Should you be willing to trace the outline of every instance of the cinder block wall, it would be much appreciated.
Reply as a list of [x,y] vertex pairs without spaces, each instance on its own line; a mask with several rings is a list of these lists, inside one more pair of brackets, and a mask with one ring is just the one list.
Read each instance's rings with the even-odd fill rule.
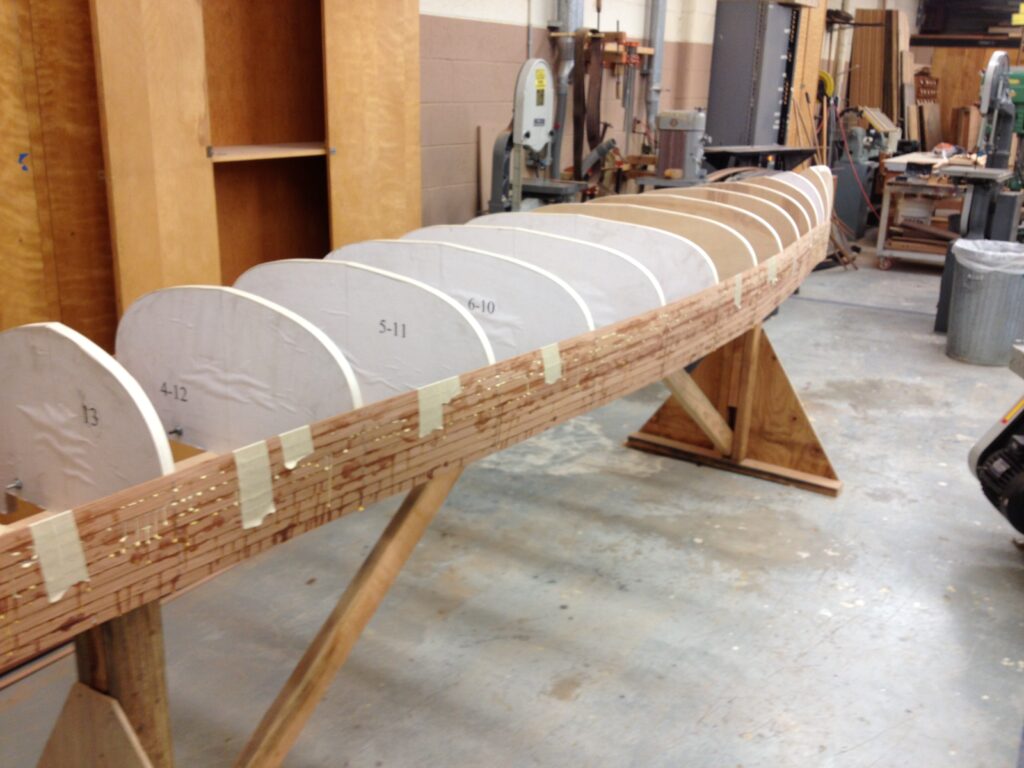
[[[495,134],[511,120],[513,90],[518,69],[527,56],[527,3],[523,0],[420,0],[423,224],[462,223],[476,215],[481,205],[478,190],[480,155],[478,132],[484,133],[484,162],[489,163]],[[716,0],[668,0],[661,109],[704,107],[707,102]],[[601,30],[616,30],[616,24],[632,38],[645,39],[647,4],[644,0],[605,0],[600,20]],[[532,56],[545,58],[556,69],[558,59],[546,31],[547,20],[555,15],[554,0],[532,0],[530,24]],[[609,134],[624,146],[624,109],[616,93],[615,78],[606,69],[602,95],[602,119],[612,124]],[[644,80],[639,78],[633,115],[644,118]],[[597,28],[598,20],[592,3],[586,3],[585,25]],[[571,128],[563,142],[567,153],[571,145]]]

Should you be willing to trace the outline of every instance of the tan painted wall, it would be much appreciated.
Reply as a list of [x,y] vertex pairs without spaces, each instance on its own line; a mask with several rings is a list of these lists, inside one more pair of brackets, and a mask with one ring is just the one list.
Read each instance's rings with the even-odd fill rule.
[[[421,98],[423,225],[464,222],[477,214],[480,204],[478,192],[478,126],[488,127],[485,139],[487,163],[496,133],[510,121],[515,78],[526,55],[526,26],[438,16],[421,15]],[[666,44],[661,109],[706,107],[711,58],[711,44],[671,41]],[[615,95],[615,80],[606,69],[602,95],[602,119],[613,125],[609,133],[623,146],[624,109]],[[532,56],[545,57],[555,68],[557,59],[544,29],[532,29]],[[637,101],[633,114],[643,118],[643,81],[638,77]],[[567,152],[571,146],[571,132],[563,142]],[[625,30],[635,36],[642,36],[643,30]]]

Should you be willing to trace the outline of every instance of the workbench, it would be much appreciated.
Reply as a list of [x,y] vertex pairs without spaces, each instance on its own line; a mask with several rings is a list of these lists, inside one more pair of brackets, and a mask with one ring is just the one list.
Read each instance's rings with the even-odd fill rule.
[[885,270],[890,269],[896,259],[941,266],[945,263],[945,251],[917,250],[893,243],[889,236],[894,205],[898,205],[899,201],[922,198],[928,207],[928,217],[929,221],[936,202],[944,200],[962,199],[963,189],[958,185],[947,183],[931,183],[926,180],[913,180],[897,177],[886,181],[883,192],[882,208],[879,217],[879,225],[876,247],[879,268]]

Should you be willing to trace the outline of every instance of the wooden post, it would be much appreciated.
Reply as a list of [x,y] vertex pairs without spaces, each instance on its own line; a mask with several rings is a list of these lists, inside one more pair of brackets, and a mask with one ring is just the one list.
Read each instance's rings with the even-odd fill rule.
[[731,452],[723,452],[730,456],[733,461],[740,462],[747,458],[750,436],[754,397],[757,384],[758,363],[763,332],[761,325],[756,325],[742,337],[740,356],[738,401],[735,414],[736,428],[735,438]]
[[[830,495],[837,495],[842,487],[800,401],[761,327],[757,325],[704,359],[691,377],[694,385],[681,394],[679,374],[674,374],[666,380],[673,394],[640,431],[631,435],[627,441],[629,447],[754,476]],[[708,407],[715,410],[717,419],[708,414]]]
[[440,509],[461,473],[456,470],[435,477],[409,493],[284,686],[256,729],[235,765],[248,768],[279,766],[298,738],[307,720],[329,687],[435,514]]

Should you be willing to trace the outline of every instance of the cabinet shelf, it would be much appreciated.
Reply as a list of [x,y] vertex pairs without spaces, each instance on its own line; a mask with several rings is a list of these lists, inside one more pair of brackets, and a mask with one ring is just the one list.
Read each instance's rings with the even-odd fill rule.
[[315,142],[299,142],[292,143],[219,146],[208,147],[207,153],[213,163],[225,163],[281,159],[327,155],[327,150],[323,143]]

